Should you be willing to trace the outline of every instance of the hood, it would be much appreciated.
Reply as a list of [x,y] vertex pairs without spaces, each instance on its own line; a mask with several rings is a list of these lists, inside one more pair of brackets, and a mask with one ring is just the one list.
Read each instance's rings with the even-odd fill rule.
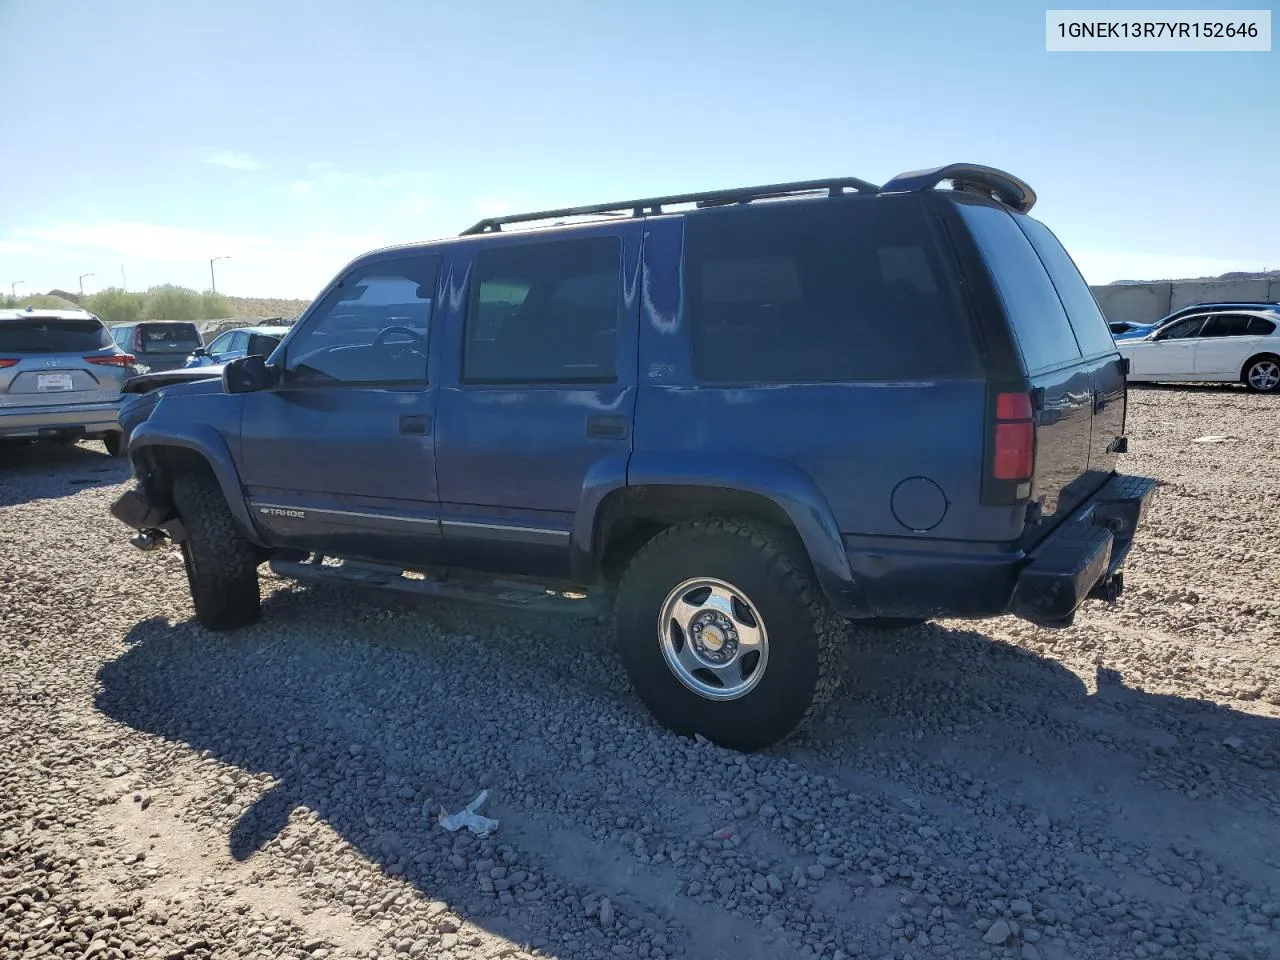
[[[221,391],[221,378],[223,365],[209,365],[199,367],[183,368],[141,375],[128,379],[122,387],[122,394],[145,394],[161,388],[205,381],[215,381],[218,385],[217,389]],[[197,392],[211,392],[206,389]]]

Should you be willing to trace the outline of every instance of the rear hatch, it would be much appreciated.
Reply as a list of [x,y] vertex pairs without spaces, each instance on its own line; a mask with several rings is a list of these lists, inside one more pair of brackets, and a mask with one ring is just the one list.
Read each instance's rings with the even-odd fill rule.
[[134,340],[131,349],[141,362],[154,371],[170,369],[183,366],[188,356],[204,344],[197,327],[192,323],[177,322],[140,323],[135,329]]
[[983,494],[986,502],[1028,505],[1022,539],[1026,546],[1040,539],[1074,511],[1114,473],[1119,438],[1123,435],[1126,400],[1124,366],[1104,317],[1079,271],[1053,232],[1034,219],[986,201],[957,196],[954,201],[986,267],[998,306],[1008,322],[1003,329],[988,329],[988,337],[1004,335],[1011,343],[1012,365],[992,370],[993,382],[989,404],[987,476]]
[[93,318],[54,318],[34,316],[0,321],[0,408],[32,407],[118,400],[130,358],[118,351],[101,322]]

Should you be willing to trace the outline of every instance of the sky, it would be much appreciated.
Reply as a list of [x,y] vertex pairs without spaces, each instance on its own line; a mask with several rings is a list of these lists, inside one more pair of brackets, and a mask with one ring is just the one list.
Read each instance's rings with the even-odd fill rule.
[[880,183],[901,172],[961,160],[1001,167],[1028,181],[1041,198],[1034,214],[1056,231],[1090,282],[1213,275],[1233,269],[1280,269],[1280,43],[1267,53],[1046,53],[1045,4],[1011,0],[861,3],[856,0],[470,0],[224,0],[202,4],[152,0],[0,0],[0,291],[75,290],[83,273],[86,293],[125,281],[131,290],[166,282],[207,290],[214,256],[218,291],[238,296],[311,298],[354,256],[377,246],[453,235],[484,215],[749,184],[850,175]]

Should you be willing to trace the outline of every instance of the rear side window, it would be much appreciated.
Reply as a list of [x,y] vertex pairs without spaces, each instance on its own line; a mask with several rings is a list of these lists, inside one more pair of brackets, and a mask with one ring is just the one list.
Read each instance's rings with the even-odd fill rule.
[[621,241],[615,237],[597,237],[588,239],[519,244],[482,250],[476,257],[466,324],[462,379],[469,383],[540,383],[611,382],[615,380],[621,296]]
[[140,328],[141,334],[141,351],[149,353],[188,353],[202,345],[200,334],[194,324],[142,324]]
[[0,354],[29,353],[81,353],[95,351],[112,345],[112,339],[100,321],[93,319],[59,319],[33,318],[0,322]]
[[1062,302],[1080,348],[1085,356],[1114,352],[1115,346],[1104,316],[1078,268],[1056,236],[1043,224],[1025,215],[1017,215],[1013,218],[1032,244],[1040,258]]
[[1251,321],[1258,318],[1242,314],[1219,314],[1210,318],[1201,334],[1202,337],[1210,338],[1217,337],[1233,337],[1250,335]]
[[1082,358],[1081,351],[1061,299],[1038,254],[1011,215],[1002,209],[982,204],[956,202],[961,216],[979,246],[1010,320],[1028,373],[1032,373]]
[[704,382],[765,383],[919,379],[973,375],[976,365],[965,319],[919,203],[853,199],[764,205],[691,214],[686,218],[685,275],[695,374]]

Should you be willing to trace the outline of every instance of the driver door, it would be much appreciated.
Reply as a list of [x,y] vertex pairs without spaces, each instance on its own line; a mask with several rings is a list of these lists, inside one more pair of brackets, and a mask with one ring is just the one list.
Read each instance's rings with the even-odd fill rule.
[[1195,353],[1201,331],[1207,318],[1206,314],[1198,314],[1176,321],[1155,335],[1153,340],[1130,341],[1126,343],[1126,354],[1131,358],[1131,372],[1148,378],[1160,378],[1172,380],[1193,378]]
[[433,306],[437,299],[439,257],[402,255],[353,267],[299,324],[272,358],[282,372],[279,387],[245,395],[241,435],[241,473],[254,519],[271,545],[410,565],[435,563],[441,546],[440,510],[436,482],[434,426],[437,390],[428,375]]

